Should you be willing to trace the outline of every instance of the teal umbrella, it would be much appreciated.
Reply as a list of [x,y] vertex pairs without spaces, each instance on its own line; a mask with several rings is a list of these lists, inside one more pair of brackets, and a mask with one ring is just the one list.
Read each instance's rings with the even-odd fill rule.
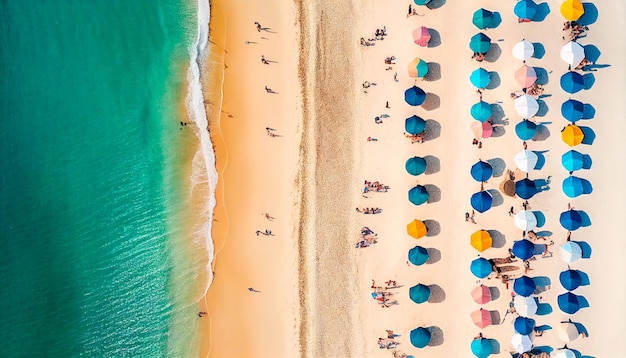
[[431,0],[414,0],[414,3],[417,5],[424,5],[428,4]]
[[483,54],[488,52],[490,48],[491,44],[491,39],[486,35],[482,33],[478,33],[471,38],[469,46],[472,51]]
[[582,169],[590,169],[592,164],[592,160],[590,156],[586,154],[583,154],[579,152],[574,150],[570,150],[562,155],[562,164],[565,169],[570,172]]
[[420,304],[428,301],[429,297],[430,297],[431,291],[429,287],[420,283],[420,284],[414,286],[409,289],[409,296],[411,300],[418,304]]
[[515,129],[516,135],[523,141],[532,139],[535,135],[537,131],[537,125],[533,122],[526,119],[516,124]]
[[421,133],[425,130],[426,126],[426,121],[423,119],[415,115],[412,116],[405,119],[405,129],[408,133],[413,134],[417,134]]
[[417,266],[419,266],[426,263],[427,262],[429,258],[429,254],[427,249],[423,247],[419,246],[417,246],[409,250],[408,254],[408,258],[411,263]]
[[410,158],[406,161],[405,166],[405,168],[409,174],[416,176],[421,174],[425,172],[426,170],[427,165],[426,160],[420,157],[415,156],[415,157]]
[[481,279],[489,276],[493,270],[491,263],[485,258],[479,257],[471,262],[470,270],[477,278]]
[[470,77],[470,81],[475,87],[480,88],[478,89],[484,88],[489,84],[491,80],[489,72],[483,68],[478,68],[471,73]]
[[570,176],[565,179],[562,184],[562,189],[566,196],[573,198],[577,197],[584,194],[589,194],[594,190],[591,184],[588,180],[570,175]]
[[483,337],[475,339],[474,339],[471,344],[471,350],[474,355],[479,358],[485,358],[489,357],[492,353],[492,348],[491,344],[488,339],[482,338]]
[[532,20],[537,12],[537,5],[531,0],[519,0],[514,7],[514,14],[519,18]]
[[415,68],[416,68],[417,72],[417,77],[421,78],[423,77],[428,73],[429,69],[427,64],[424,60],[420,59],[419,60]]
[[419,205],[423,204],[427,202],[429,198],[429,194],[425,187],[420,185],[418,185],[410,189],[410,190],[408,194],[409,201],[415,205]]
[[431,332],[426,328],[422,327],[418,327],[410,332],[410,340],[411,344],[418,348],[423,348],[427,346],[430,341],[431,337]]
[[482,123],[486,122],[491,116],[492,115],[492,111],[491,107],[488,103],[483,101],[479,101],[472,106],[470,112],[473,118],[481,122]]
[[481,8],[476,11],[475,11],[473,15],[472,22],[476,27],[482,30],[487,28],[492,22],[493,18],[493,14],[492,12],[482,8]]

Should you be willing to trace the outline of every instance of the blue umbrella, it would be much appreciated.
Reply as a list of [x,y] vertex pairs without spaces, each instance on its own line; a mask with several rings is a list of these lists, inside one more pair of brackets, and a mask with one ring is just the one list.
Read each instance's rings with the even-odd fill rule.
[[415,205],[420,205],[426,202],[429,198],[429,194],[425,187],[420,185],[418,185],[414,187],[408,192],[408,195],[409,201]]
[[562,104],[561,108],[561,112],[564,118],[569,121],[573,123],[583,118],[584,110],[584,104],[576,100],[570,99]]
[[[532,295],[536,289],[536,285],[533,279],[524,275],[514,280],[513,289],[515,293],[521,296],[528,297]],[[534,251],[534,243],[533,245],[531,254],[531,258]],[[527,334],[526,332],[521,334]]]
[[478,89],[485,88],[490,82],[490,76],[489,72],[481,67],[482,68],[478,68],[471,73],[470,77],[470,81],[475,87],[480,88]]
[[590,156],[579,152],[574,150],[571,150],[562,155],[562,164],[565,169],[569,172],[582,169],[590,169],[592,164],[592,160]]
[[479,358],[485,358],[489,357],[492,353],[492,348],[491,344],[489,340],[481,337],[481,338],[474,339],[471,343],[471,350],[474,355]]
[[409,293],[410,299],[416,303],[419,304],[423,303],[428,301],[429,297],[430,297],[431,291],[429,287],[420,283],[420,284],[414,286],[410,288]]
[[425,172],[426,170],[427,164],[426,160],[420,157],[415,156],[415,157],[410,158],[406,161],[405,166],[405,168],[409,174],[416,176],[421,174]]
[[409,105],[414,106],[418,106],[422,104],[425,100],[426,98],[426,93],[420,88],[416,86],[412,86],[414,87],[408,88],[405,92],[405,97],[404,95],[405,100]]
[[519,123],[515,127],[515,132],[519,139],[524,141],[532,139],[535,135],[537,131],[537,125],[533,122],[525,119]]
[[492,266],[490,262],[485,258],[479,257],[471,262],[470,271],[477,277],[481,279],[486,277],[493,271]]
[[534,181],[527,178],[522,179],[522,180],[515,182],[515,191],[518,196],[523,199],[529,199],[538,193]]
[[417,5],[424,5],[428,4],[431,0],[414,0],[414,3]]
[[514,7],[514,13],[518,18],[527,19],[533,19],[537,11],[537,5],[533,1],[529,0],[519,0]]
[[408,133],[413,134],[417,134],[421,133],[425,130],[426,126],[426,121],[423,119],[415,115],[412,116],[405,119],[405,129]]
[[410,332],[410,341],[415,347],[419,348],[423,348],[427,346],[430,341],[431,337],[431,332],[427,329],[423,327],[418,327]]
[[579,287],[582,283],[582,277],[578,270],[573,270],[569,269],[560,273],[559,279],[563,287],[568,291],[572,291]]
[[408,258],[411,263],[417,266],[421,265],[427,262],[429,258],[429,254],[427,249],[423,247],[419,246],[417,246],[409,250],[408,254]]
[[529,258],[533,257],[534,253],[534,243],[526,239],[522,239],[513,243],[512,252],[515,256],[524,261],[529,259]]
[[557,297],[557,302],[560,309],[564,312],[569,314],[573,314],[577,312],[580,308],[589,307],[587,300],[583,296],[579,296],[574,294],[570,292],[565,292],[567,293],[562,294]]
[[470,202],[473,209],[481,213],[485,212],[491,208],[493,200],[493,197],[486,191],[481,191],[472,195]]
[[519,316],[515,319],[514,323],[514,327],[515,331],[516,332],[523,335],[529,335],[533,330],[535,326],[535,320],[525,317]]
[[492,12],[482,8],[479,9],[473,13],[472,23],[478,28],[482,30],[482,29],[486,29],[492,22],[493,18],[493,14]]
[[482,33],[478,33],[471,38],[469,46],[472,51],[483,54],[488,52],[490,48],[491,44],[491,39],[486,35]]
[[487,162],[480,160],[471,167],[470,175],[477,181],[480,182],[485,182],[491,177],[493,173],[493,169],[491,165]]
[[491,116],[492,115],[492,111],[491,107],[488,103],[483,101],[479,101],[472,106],[470,112],[473,118],[481,122],[482,123],[486,122]]
[[563,227],[568,231],[572,231],[576,230],[582,226],[582,217],[580,213],[576,210],[572,209],[561,213],[560,216],[560,222]]
[[562,89],[568,93],[572,94],[576,93],[580,91],[584,88],[584,79],[582,75],[578,73],[573,71],[569,71],[560,77],[560,82]]
[[590,194],[593,190],[591,183],[588,180],[573,176],[570,175],[563,181],[562,188],[563,191],[568,197],[573,198],[577,197],[583,194]]

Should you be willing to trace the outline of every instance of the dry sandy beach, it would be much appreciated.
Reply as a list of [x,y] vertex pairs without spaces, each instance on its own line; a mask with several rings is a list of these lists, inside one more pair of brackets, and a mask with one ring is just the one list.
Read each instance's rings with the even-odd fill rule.
[[[598,19],[579,43],[594,46],[602,52],[595,63],[610,65],[592,72],[596,81],[591,89],[570,95],[560,89],[559,78],[569,69],[558,55],[565,42],[559,1],[536,1],[551,10],[542,21],[519,23],[513,12],[514,0],[447,1],[433,0],[434,9],[413,5],[419,15],[407,17],[408,1],[228,1],[211,1],[211,57],[206,61],[204,75],[205,98],[219,175],[213,231],[215,279],[198,309],[209,313],[201,319],[200,357],[390,357],[393,350],[380,349],[376,341],[393,329],[398,351],[421,357],[471,357],[470,342],[480,333],[499,342],[492,356],[510,357],[514,314],[505,315],[511,300],[512,280],[507,286],[495,278],[479,280],[468,269],[479,253],[469,245],[470,235],[478,229],[497,231],[497,244],[481,253],[482,258],[508,257],[508,249],[523,236],[508,213],[510,206],[520,211],[523,200],[500,193],[491,209],[474,217],[476,224],[464,220],[464,214],[471,211],[470,196],[481,188],[470,176],[470,167],[480,159],[496,163],[496,175],[485,183],[485,189],[498,191],[508,169],[515,170],[514,155],[523,148],[513,129],[521,119],[509,94],[521,89],[512,75],[523,63],[510,54],[514,44],[523,39],[542,44],[546,54],[525,63],[545,70],[542,114],[533,119],[544,124],[541,138],[527,141],[528,149],[544,153],[545,166],[528,174],[531,179],[551,179],[550,189],[529,199],[530,208],[544,213],[552,257],[534,256],[528,276],[549,278],[551,285],[538,295],[553,312],[533,317],[537,324],[553,327],[532,340],[535,347],[563,348],[564,344],[555,331],[561,321],[571,319],[584,325],[590,335],[567,345],[591,357],[620,357],[614,346],[626,334],[624,290],[619,275],[625,271],[626,246],[620,237],[626,194],[620,180],[626,175],[624,135],[624,45],[624,3],[596,0]],[[560,105],[570,97],[596,107],[596,117],[582,122],[596,133],[595,143],[572,148],[593,157],[593,168],[574,173],[592,182],[593,193],[572,199],[564,195],[560,184],[569,174],[561,165],[561,155],[571,148],[561,141],[560,131],[568,122],[561,116]],[[559,246],[565,243],[567,231],[559,224],[559,216],[569,204],[588,213],[593,225],[572,232],[572,240],[587,242],[593,249],[592,256],[569,265],[588,274],[591,284],[574,291],[586,297],[591,306],[569,316],[559,309],[556,297],[566,291],[559,282],[559,273],[568,267],[560,258]],[[470,107],[480,99],[468,76],[479,66],[493,73],[493,84],[483,91],[483,99],[499,111],[494,115],[495,137],[482,139],[482,149],[472,144]],[[470,37],[480,31],[472,23],[472,12],[482,7],[501,15],[500,25],[482,31],[492,39],[492,48],[482,63],[471,59]],[[427,121],[425,143],[413,143],[403,135],[405,117],[418,115]],[[372,299],[372,279],[382,287],[387,280],[397,281],[388,309]],[[481,306],[473,301],[469,292],[480,283],[493,288],[499,297]],[[410,331],[419,326],[430,327],[433,336],[429,345],[421,350],[410,343]],[[404,170],[404,161],[413,156],[427,157],[428,172],[414,178]],[[407,200],[407,191],[417,184],[428,187],[430,202],[416,207]],[[407,262],[407,252],[418,244],[430,250],[431,260],[420,267]],[[416,57],[426,60],[430,72],[424,80],[410,78],[406,65]],[[404,91],[415,84],[427,92],[426,102],[417,108],[404,102]],[[419,283],[431,286],[431,301],[418,305],[409,299],[409,288]],[[417,241],[406,233],[406,225],[414,219],[426,221],[430,233]],[[473,324],[470,313],[482,307],[499,321],[482,329]],[[434,30],[429,47],[420,47],[413,42],[412,31],[421,25]],[[355,248],[364,225],[377,233],[377,242],[366,248]],[[363,192],[363,180],[378,181],[390,187],[388,193]],[[375,31],[384,27],[387,35],[370,46],[360,46],[359,38],[375,38]],[[354,208],[382,208],[381,214],[359,214]],[[510,276],[519,277],[524,271],[518,260]],[[394,65],[383,61],[394,55]],[[364,81],[377,84],[363,89]]]

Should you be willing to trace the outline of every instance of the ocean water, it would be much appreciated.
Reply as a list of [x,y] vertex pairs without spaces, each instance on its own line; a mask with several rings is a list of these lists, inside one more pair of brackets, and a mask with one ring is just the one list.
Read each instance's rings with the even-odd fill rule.
[[[211,166],[207,138],[179,122],[188,120],[185,103],[190,106],[202,99],[200,93],[191,94],[194,62],[198,53],[198,4],[185,0],[59,0],[55,1],[11,0],[0,2],[0,266],[0,357],[70,356],[127,357],[193,356],[197,348],[197,301],[206,288],[207,241],[207,219],[201,227],[186,227],[194,213],[191,185],[208,181],[206,172]],[[192,121],[205,121],[203,109],[191,113]]]

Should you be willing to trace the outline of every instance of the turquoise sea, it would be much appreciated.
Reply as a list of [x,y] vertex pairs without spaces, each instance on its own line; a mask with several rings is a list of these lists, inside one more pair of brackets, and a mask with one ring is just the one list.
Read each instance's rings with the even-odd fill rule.
[[65,357],[82,356],[105,357],[193,357],[197,348],[197,291],[203,291],[198,272],[206,269],[206,253],[193,257],[204,241],[192,238],[182,223],[193,213],[190,203],[190,162],[200,142],[197,132],[179,122],[189,120],[184,111],[188,87],[187,79],[192,49],[198,37],[198,4],[187,0],[59,0],[55,1],[7,0],[0,3],[0,357]]

